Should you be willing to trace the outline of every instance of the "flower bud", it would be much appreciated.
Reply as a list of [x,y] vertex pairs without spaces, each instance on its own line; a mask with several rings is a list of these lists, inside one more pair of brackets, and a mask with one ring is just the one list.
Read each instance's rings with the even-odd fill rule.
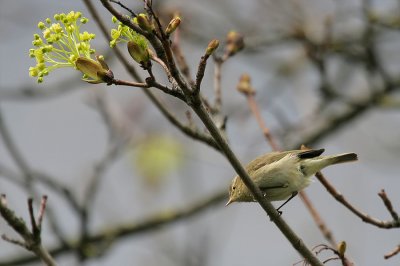
[[136,16],[137,22],[140,28],[148,32],[152,32],[154,30],[154,26],[150,21],[147,15],[142,13],[143,14],[139,14],[137,17]]
[[172,19],[168,25],[165,32],[166,32],[167,35],[169,35],[175,31],[179,25],[180,25],[181,21],[180,17],[176,17]]
[[228,56],[231,56],[235,54],[244,48],[244,39],[243,35],[239,34],[239,33],[234,31],[230,31],[227,35],[226,42],[226,46],[225,51]]
[[146,65],[150,60],[150,56],[148,50],[147,45],[140,45],[140,43],[132,41],[129,41],[127,44],[127,48],[129,53],[134,60],[143,66],[147,66]]
[[85,81],[91,83],[100,83],[104,82],[108,84],[112,81],[113,77],[113,73],[108,68],[104,68],[102,65],[106,63],[101,63],[97,61],[83,57],[79,57],[76,61],[75,64],[77,69],[81,71],[86,77],[90,78],[92,79],[82,79]]
[[37,25],[40,30],[43,30],[45,28],[45,24],[43,22],[39,22],[38,25]]
[[96,58],[97,60],[100,64],[104,70],[109,70],[109,68],[106,62],[105,61],[103,56],[102,55],[98,56],[100,55],[96,55]]
[[214,51],[218,48],[219,44],[219,40],[213,39],[215,40],[210,41],[206,50],[205,54],[208,56],[209,56],[214,53]]
[[251,80],[249,75],[247,74],[242,74],[242,76],[240,78],[239,82],[237,86],[237,90],[242,93],[246,95],[254,95],[255,93],[255,91],[251,85]]

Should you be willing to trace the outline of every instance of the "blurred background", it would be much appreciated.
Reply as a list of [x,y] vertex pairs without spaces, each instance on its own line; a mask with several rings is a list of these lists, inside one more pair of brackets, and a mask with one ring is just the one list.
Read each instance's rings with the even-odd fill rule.
[[[83,1],[3,0],[0,4],[1,61],[0,88],[1,139],[0,144],[0,192],[7,195],[8,205],[20,216],[29,221],[26,198],[33,196],[37,206],[43,193],[49,196],[48,208],[43,227],[43,244],[51,251],[57,250],[56,260],[62,265],[291,265],[302,259],[258,204],[234,204],[224,207],[229,184],[235,173],[224,157],[213,149],[184,135],[166,120],[140,89],[120,86],[92,85],[81,81],[81,74],[71,69],[55,70],[40,84],[28,75],[28,68],[36,63],[28,55],[34,33],[40,33],[36,23],[61,12],[80,11],[91,21],[84,28],[98,37],[91,43],[98,53],[103,54],[117,79],[133,80],[113,53]],[[222,65],[222,99],[221,116],[227,116],[226,134],[232,148],[243,163],[271,150],[250,110],[246,100],[235,88],[243,72],[250,75],[263,118],[282,149],[293,149],[305,144],[315,148],[326,148],[326,154],[354,152],[360,157],[358,162],[329,168],[323,171],[333,185],[358,209],[382,220],[391,220],[390,216],[377,194],[383,188],[399,212],[400,98],[399,89],[400,59],[400,1],[317,1],[313,0],[257,1],[153,1],[156,11],[167,21],[178,11],[183,21],[179,29],[180,46],[194,77],[200,59],[209,41],[215,39],[224,40],[227,33],[233,29],[244,36],[245,48]],[[383,256],[399,244],[399,229],[381,229],[363,222],[329,195],[319,182],[315,182],[305,190],[337,241],[346,240],[347,256],[357,265],[400,265],[400,255],[384,261]],[[283,208],[283,217],[310,248],[327,243],[301,200],[297,197]],[[0,265],[42,265],[21,247],[0,241]],[[188,107],[171,97],[154,90],[163,103],[186,125]],[[201,92],[212,101],[215,97],[213,86],[214,63],[209,59]],[[98,1],[92,1],[108,29],[112,28],[111,16]],[[138,13],[143,11],[143,1],[125,1],[125,5]],[[0,232],[12,237],[17,237],[4,220],[0,218]],[[98,235],[106,236],[125,227],[120,235],[89,242],[83,241]],[[165,74],[158,67],[154,74],[166,83]],[[146,74],[135,62],[130,61],[144,79]],[[14,144],[18,154],[10,153],[9,140]],[[202,126],[192,113],[193,121],[203,131]],[[333,255],[327,251],[319,256],[326,258]],[[337,260],[328,265],[341,265]],[[122,45],[123,54],[130,58]]]

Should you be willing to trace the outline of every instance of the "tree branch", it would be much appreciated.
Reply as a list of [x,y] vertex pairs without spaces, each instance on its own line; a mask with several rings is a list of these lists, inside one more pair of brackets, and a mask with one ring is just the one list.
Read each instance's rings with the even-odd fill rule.
[[24,247],[28,250],[33,252],[36,256],[42,260],[42,262],[49,266],[55,266],[56,264],[55,260],[41,244],[41,225],[44,213],[45,206],[46,204],[47,196],[43,196],[41,206],[39,213],[39,219],[37,223],[33,212],[32,199],[28,199],[28,206],[32,228],[31,231],[28,229],[23,219],[16,217],[13,211],[7,207],[5,194],[2,194],[0,200],[0,214],[7,222],[24,240],[23,242],[19,240],[10,239],[8,236],[2,235],[3,239],[12,243],[17,244]]
[[[225,189],[216,193],[185,208],[176,210],[164,210],[159,213],[141,221],[136,221],[108,229],[101,230],[87,237],[85,244],[88,245],[96,245],[100,246],[106,242],[109,248],[117,240],[148,232],[152,232],[156,230],[175,223],[182,220],[190,218],[201,213],[226,200],[227,198],[227,193]],[[75,251],[82,246],[75,240],[71,239],[68,243],[71,245],[59,245],[49,248],[50,253],[55,257]],[[34,256],[19,255],[14,258],[2,261],[0,261],[0,266],[17,265],[21,265],[33,262],[38,260],[38,258]]]
[[370,216],[367,214],[362,212],[355,207],[349,202],[347,200],[341,193],[337,191],[333,185],[327,180],[321,172],[318,172],[316,175],[317,178],[321,183],[333,197],[353,213],[357,216],[363,221],[370,224],[374,225],[380,228],[390,229],[391,228],[396,228],[400,227],[400,219],[395,219],[391,221],[383,221]]

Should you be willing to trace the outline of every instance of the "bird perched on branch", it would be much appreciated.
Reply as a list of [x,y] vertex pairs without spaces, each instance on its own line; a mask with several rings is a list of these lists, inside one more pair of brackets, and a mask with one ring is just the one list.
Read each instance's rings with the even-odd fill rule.
[[[310,185],[312,176],[322,169],[330,165],[354,161],[357,161],[357,154],[353,153],[346,153],[337,155],[325,156],[320,156],[324,151],[324,149],[316,150],[295,150],[279,152],[272,152],[259,156],[248,164],[245,169],[253,181],[260,189],[268,200],[273,201],[287,200],[277,209],[277,211],[300,191]],[[255,201],[251,192],[238,175],[233,180],[229,190],[229,200],[226,205],[236,202],[251,202]]]

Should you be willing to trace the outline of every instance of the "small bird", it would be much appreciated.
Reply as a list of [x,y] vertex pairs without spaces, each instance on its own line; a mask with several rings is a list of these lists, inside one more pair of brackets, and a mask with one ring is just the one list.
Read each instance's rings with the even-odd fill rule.
[[[341,163],[349,162],[357,160],[357,154],[353,153],[346,153],[337,155],[325,156],[320,156],[324,151],[324,149],[316,150],[295,150],[280,152],[274,152],[265,154],[258,157],[249,163],[245,168],[250,177],[263,193],[265,197],[271,201],[276,201],[287,200],[276,210],[279,210],[284,205],[300,191],[310,185],[312,181],[312,176],[322,169],[330,165]],[[234,202],[251,202],[255,201],[252,194],[238,175],[233,180],[229,190],[229,200],[226,206]]]

